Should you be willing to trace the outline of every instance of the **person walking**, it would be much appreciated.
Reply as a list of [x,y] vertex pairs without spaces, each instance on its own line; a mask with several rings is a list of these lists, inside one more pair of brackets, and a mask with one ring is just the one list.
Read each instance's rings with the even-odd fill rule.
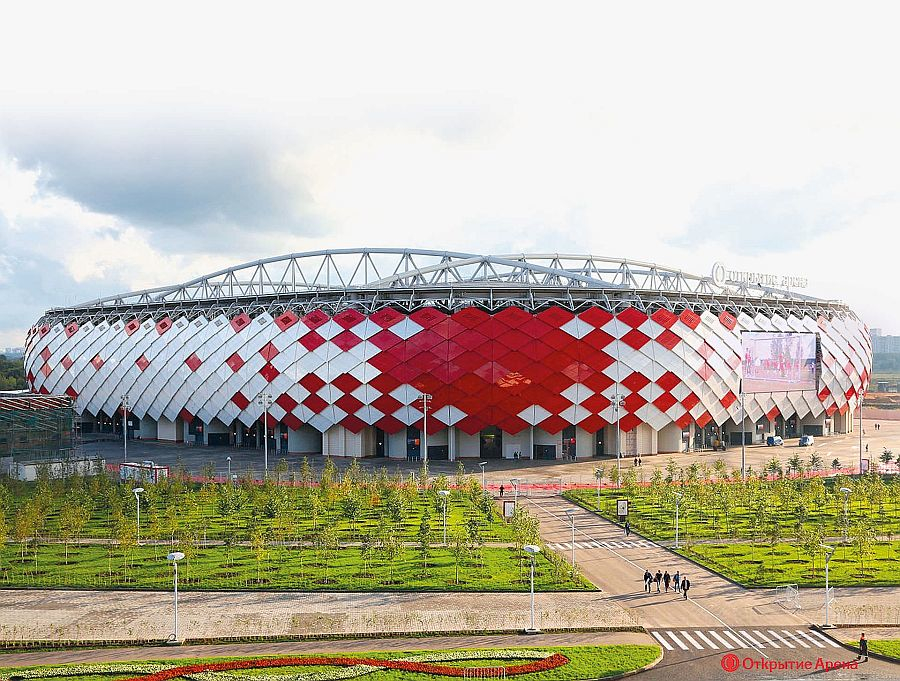
[[663,580],[665,588],[665,591],[668,593],[670,587],[671,577],[667,570],[663,576]]
[[690,580],[685,577],[681,579],[681,589],[683,593],[685,601],[688,599],[688,592],[691,586]]
[[645,590],[648,594],[652,590],[650,586],[653,578],[649,570],[645,570],[644,576]]
[[499,488],[499,497],[502,498],[504,494],[504,489],[505,489],[503,484],[501,484]]
[[858,660],[864,656],[867,663],[868,659],[868,642],[866,638],[864,633],[862,633],[859,640],[859,653],[856,658]]
[[624,533],[627,538],[630,534],[630,525],[628,520],[626,519],[624,526]]
[[657,592],[657,593],[661,593],[660,585],[661,583],[662,577],[662,573],[658,570],[654,578],[656,584]]
[[673,578],[674,589],[675,593],[680,591],[680,571],[676,571]]
[[639,455],[638,458],[637,463],[639,467],[642,466],[642,459]]

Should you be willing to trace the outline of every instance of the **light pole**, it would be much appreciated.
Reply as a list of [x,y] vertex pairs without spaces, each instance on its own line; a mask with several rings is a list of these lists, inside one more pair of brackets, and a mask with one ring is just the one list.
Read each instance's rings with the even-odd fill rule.
[[446,547],[447,541],[447,507],[448,499],[450,492],[447,490],[439,490],[438,493],[442,500],[443,514],[443,542]]
[[140,487],[132,489],[135,496],[137,505],[137,544],[140,545],[141,544],[140,539],[140,494],[144,492],[144,488]]
[[514,490],[514,502],[517,506],[517,502],[519,487],[519,478],[514,478],[510,480],[510,481],[513,486]]
[[173,637],[169,640],[174,643],[180,643],[178,624],[178,561],[179,561],[185,558],[185,554],[181,552],[173,552],[167,555],[167,560],[172,562],[174,570],[174,632]]
[[127,423],[129,404],[129,398],[128,394],[124,394],[120,397],[123,410],[123,448],[124,462],[127,463]]
[[675,493],[676,501],[676,523],[675,546],[676,551],[679,547],[679,525],[680,503],[683,494],[677,492]]
[[601,485],[602,475],[600,470],[596,469],[594,475],[596,479],[597,483],[597,508],[599,514],[601,507],[601,496],[600,498],[601,490]]
[[228,475],[227,480],[228,484],[231,484],[231,463],[232,459],[229,455],[226,459],[228,471]]
[[427,463],[428,458],[427,441],[427,415],[429,406],[428,402],[432,397],[432,395],[423,392],[420,397],[422,404],[423,417],[422,440],[422,460]]
[[859,474],[862,475],[863,441],[863,435],[862,412],[864,394],[860,395],[859,406]]
[[530,622],[530,627],[524,631],[530,634],[540,633],[535,626],[535,608],[534,585],[535,557],[541,550],[539,546],[535,545],[525,545],[523,548],[530,557],[530,613],[531,617]]
[[829,617],[830,610],[829,607],[830,596],[829,589],[829,562],[835,550],[834,547],[822,544],[820,546],[825,552],[825,621],[824,628],[832,628]]
[[481,468],[482,484],[482,488],[484,491],[485,487],[485,469],[487,462],[479,462],[479,464],[478,464]]
[[848,536],[848,500],[852,490],[846,487],[841,487],[840,491],[844,496],[844,513],[843,542],[847,544]]
[[621,487],[621,468],[620,423],[620,414],[621,408],[624,404],[625,399],[623,395],[616,393],[614,396],[615,411],[616,417],[616,437],[617,471],[617,488]]
[[570,521],[572,533],[571,561],[572,566],[574,570],[576,562],[575,557],[575,514],[574,510],[570,509],[566,509],[565,513]]
[[262,393],[257,398],[257,405],[262,406],[264,410],[263,428],[264,448],[264,476],[267,481],[268,479],[268,409],[272,406],[273,400],[272,395],[268,393]]

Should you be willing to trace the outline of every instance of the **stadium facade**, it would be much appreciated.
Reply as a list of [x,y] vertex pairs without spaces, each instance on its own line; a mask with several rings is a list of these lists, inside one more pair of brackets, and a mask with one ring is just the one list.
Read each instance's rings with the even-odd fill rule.
[[430,395],[427,416],[428,458],[546,458],[615,456],[617,421],[623,454],[649,454],[710,446],[716,441],[741,443],[740,335],[743,330],[815,332],[821,339],[821,378],[817,391],[746,394],[744,429],[755,442],[772,433],[782,435],[846,433],[853,429],[853,413],[868,384],[873,359],[867,328],[846,305],[760,284],[691,274],[647,263],[577,255],[490,256],[419,250],[361,249],[294,254],[237,266],[179,285],[113,296],[47,312],[28,333],[25,363],[30,388],[40,393],[69,395],[84,420],[100,430],[121,432],[123,397],[129,403],[128,436],[226,446],[261,447],[264,395],[272,396],[265,432],[275,452],[419,458],[423,420],[422,393]]

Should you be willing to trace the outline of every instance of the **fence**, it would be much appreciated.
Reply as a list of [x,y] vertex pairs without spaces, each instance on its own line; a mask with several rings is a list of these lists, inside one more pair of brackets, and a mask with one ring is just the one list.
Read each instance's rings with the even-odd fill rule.
[[797,583],[788,585],[778,586],[775,590],[776,594],[775,598],[775,602],[787,609],[799,610],[801,608],[800,599],[800,594]]

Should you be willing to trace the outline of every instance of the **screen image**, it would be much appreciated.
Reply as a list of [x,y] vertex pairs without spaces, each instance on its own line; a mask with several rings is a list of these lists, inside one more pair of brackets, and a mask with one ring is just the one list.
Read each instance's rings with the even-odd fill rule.
[[813,333],[751,332],[742,332],[742,366],[743,376],[742,391],[746,394],[753,393],[810,390],[814,391],[818,389],[819,359],[818,335]]

